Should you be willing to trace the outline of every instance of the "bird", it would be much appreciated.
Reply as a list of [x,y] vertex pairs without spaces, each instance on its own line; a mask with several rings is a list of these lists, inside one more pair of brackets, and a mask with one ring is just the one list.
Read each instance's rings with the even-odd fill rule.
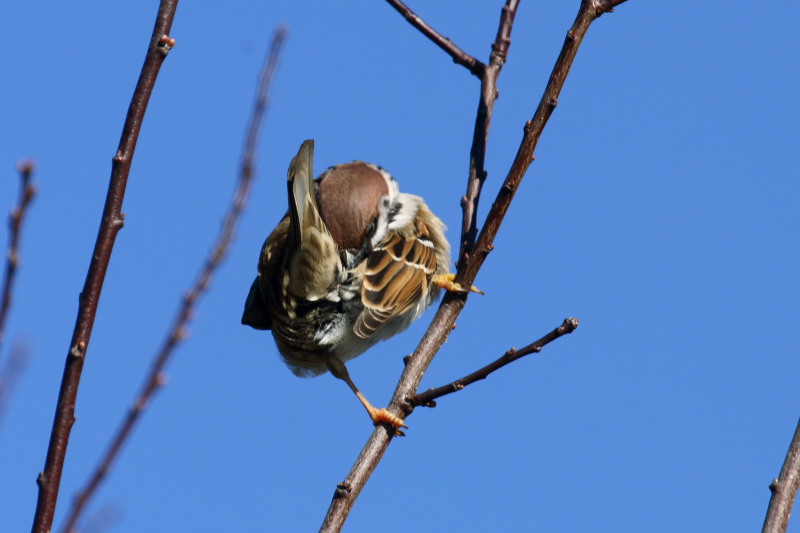
[[456,292],[481,292],[474,287],[464,290],[449,271],[450,246],[445,236],[445,226],[419,196],[400,192],[397,182],[388,171],[375,164],[359,161],[332,166],[315,179],[313,173],[314,140],[305,140],[288,168],[288,211],[264,242],[259,257],[257,274],[247,297],[241,323],[256,329],[271,330],[280,355],[291,371],[299,377],[313,377],[328,372],[346,383],[367,411],[374,425],[385,423],[398,429],[405,426],[403,419],[384,408],[378,409],[370,403],[350,378],[345,363],[376,344],[406,329],[437,299],[441,288]]

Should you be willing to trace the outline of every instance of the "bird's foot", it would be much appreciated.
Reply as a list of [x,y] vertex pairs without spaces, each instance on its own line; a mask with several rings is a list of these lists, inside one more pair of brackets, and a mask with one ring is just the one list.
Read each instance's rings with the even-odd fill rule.
[[463,287],[455,281],[456,273],[447,273],[445,274],[438,274],[433,277],[432,283],[448,291],[453,292],[462,293],[473,292],[484,295],[485,293],[474,286],[472,286],[468,289]]
[[376,427],[378,424],[385,423],[391,425],[396,428],[398,435],[404,435],[400,428],[405,428],[409,427],[404,424],[404,420],[384,408],[379,409],[371,406],[371,409],[368,408],[369,415]]

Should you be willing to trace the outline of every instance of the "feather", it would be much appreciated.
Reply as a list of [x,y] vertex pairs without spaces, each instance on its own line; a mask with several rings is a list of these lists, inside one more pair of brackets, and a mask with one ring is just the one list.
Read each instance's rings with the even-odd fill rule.
[[400,231],[390,232],[385,240],[377,245],[367,259],[366,267],[361,294],[364,307],[354,326],[354,333],[361,338],[367,338],[378,332],[387,322],[408,311],[422,300],[428,292],[431,279],[437,270],[437,257],[426,225],[417,217],[411,225],[413,231]]
[[288,292],[295,296],[308,301],[316,301],[325,297],[336,280],[337,273],[341,268],[337,247],[319,213],[315,197],[315,185],[313,179],[313,160],[314,144],[313,140],[307,140],[301,146],[297,154],[290,164],[288,175],[290,218],[289,238],[288,242],[289,258],[288,270],[291,274],[287,288]]

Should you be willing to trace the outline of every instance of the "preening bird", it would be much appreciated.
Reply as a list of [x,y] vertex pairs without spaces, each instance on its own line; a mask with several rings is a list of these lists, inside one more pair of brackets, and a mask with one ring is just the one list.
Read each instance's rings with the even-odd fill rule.
[[359,161],[331,167],[315,180],[313,176],[314,140],[305,140],[290,165],[288,175],[289,211],[267,238],[262,248],[258,264],[258,274],[247,297],[242,323],[257,329],[271,330],[281,356],[294,374],[303,377],[317,376],[327,371],[347,383],[366,409],[374,424],[385,422],[403,428],[403,420],[386,409],[375,408],[358,389],[349,376],[345,362],[359,355],[376,343],[406,329],[437,298],[440,287],[455,291],[463,291],[449,272],[450,248],[442,221],[432,213],[421,197],[400,192],[397,182],[386,170],[376,165]]

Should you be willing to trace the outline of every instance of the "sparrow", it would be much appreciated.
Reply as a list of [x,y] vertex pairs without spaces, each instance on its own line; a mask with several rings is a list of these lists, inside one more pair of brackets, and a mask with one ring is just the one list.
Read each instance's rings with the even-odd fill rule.
[[401,192],[395,179],[380,166],[360,161],[333,166],[314,180],[313,175],[314,140],[305,140],[290,165],[288,172],[288,212],[267,238],[261,249],[257,274],[246,300],[242,323],[256,329],[271,330],[279,352],[290,370],[299,377],[317,376],[327,371],[347,384],[367,411],[374,424],[387,423],[397,428],[406,427],[401,418],[384,409],[375,408],[358,389],[350,377],[344,364],[377,343],[407,329],[438,296],[441,288],[463,292],[449,271],[450,246],[444,235],[445,225],[431,211],[421,197]]

